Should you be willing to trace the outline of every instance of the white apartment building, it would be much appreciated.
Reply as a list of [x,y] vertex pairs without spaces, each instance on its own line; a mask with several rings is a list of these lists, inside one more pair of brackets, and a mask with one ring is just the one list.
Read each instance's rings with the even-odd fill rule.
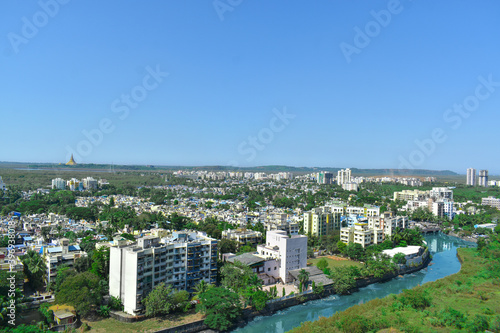
[[362,207],[352,206],[347,206],[346,204],[338,203],[334,203],[326,206],[331,213],[337,213],[343,215],[359,215],[367,217],[374,216],[380,216],[380,207],[366,204]]
[[346,170],[342,169],[337,172],[337,184],[340,185],[351,182],[351,169],[348,168],[344,169]]
[[222,238],[236,241],[238,244],[238,248],[243,247],[241,246],[249,245],[253,247],[257,245],[262,242],[262,233],[258,231],[255,231],[247,229],[240,228],[235,230],[230,229],[222,231]]
[[500,210],[500,199],[490,196],[486,198],[482,198],[482,205],[488,205],[492,207],[494,207]]
[[466,183],[467,185],[476,186],[477,184],[476,169],[472,168],[468,168],[467,171],[467,178]]
[[419,208],[423,208],[427,209],[428,207],[428,200],[423,201],[425,200],[419,201],[409,200],[406,205],[403,206],[402,209],[408,211],[408,212],[412,212],[417,209]]
[[297,235],[289,237],[285,231],[278,230],[276,231],[267,231],[266,236],[266,244],[257,246],[257,253],[270,259],[280,259],[279,276],[284,283],[288,282],[292,279],[288,275],[289,270],[300,269],[307,266],[307,237],[303,235]]
[[343,243],[347,244],[352,243],[357,243],[363,246],[363,248],[370,245],[382,243],[384,239],[384,230],[381,228],[369,228],[368,223],[355,223],[354,226],[346,228],[341,228],[340,233],[340,239]]
[[429,191],[415,190],[405,190],[398,192],[394,192],[393,199],[396,200],[401,200],[406,201],[410,200],[415,201],[420,201],[428,198],[429,194]]
[[348,191],[355,191],[357,192],[359,188],[358,184],[355,182],[348,182],[343,184],[342,185],[342,189]]
[[303,226],[305,234],[310,234],[317,237],[330,234],[336,230],[339,230],[341,221],[339,213],[330,213],[325,207],[320,208],[316,208],[310,211],[303,214]]
[[87,190],[93,189],[97,189],[98,185],[98,181],[96,180],[92,177],[88,177],[83,179],[83,188]]
[[87,255],[86,252],[82,251],[78,245],[69,245],[69,239],[63,238],[59,240],[60,245],[58,246],[42,247],[41,251],[46,262],[47,269],[46,276],[46,280],[48,284],[56,277],[57,273],[57,268],[62,265],[65,264],[71,267],[73,266],[75,261],[79,258]]
[[480,170],[479,172],[478,181],[478,185],[483,187],[487,187],[488,185],[488,170]]
[[124,311],[130,314],[137,314],[144,309],[142,301],[147,294],[156,286],[161,283],[171,285],[174,289],[191,291],[201,279],[212,284],[216,282],[217,270],[217,240],[206,236],[203,232],[178,231],[172,233],[172,238],[160,238],[151,236],[138,239],[137,245],[110,247],[110,269],[109,292],[111,296],[119,297],[122,301],[124,306]]
[[500,181],[498,180],[489,180],[488,182],[488,186],[500,186]]
[[4,191],[6,190],[6,186],[2,179],[1,175],[0,178],[0,190]]
[[453,191],[450,189],[446,187],[433,187],[429,192],[429,197],[430,197],[437,201],[445,199],[449,200],[453,200]]
[[65,180],[60,178],[55,178],[57,179],[52,179],[52,184],[51,184],[52,189],[59,189],[64,190],[66,187],[66,182]]

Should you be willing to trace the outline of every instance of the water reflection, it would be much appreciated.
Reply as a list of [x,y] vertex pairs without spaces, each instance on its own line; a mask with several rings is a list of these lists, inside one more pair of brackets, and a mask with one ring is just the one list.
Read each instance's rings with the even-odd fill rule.
[[263,317],[258,317],[243,328],[238,329],[233,332],[260,332],[278,333],[285,332],[300,325],[303,321],[311,321],[316,320],[321,316],[327,317],[331,316],[338,311],[342,311],[354,305],[361,304],[376,298],[382,298],[390,294],[395,294],[399,293],[404,289],[409,289],[427,282],[433,281],[455,273],[460,270],[460,264],[456,256],[456,249],[460,247],[475,247],[474,243],[467,242],[455,237],[448,236],[443,234],[425,236],[426,241],[433,256],[432,264],[426,268],[415,273],[396,278],[387,282],[370,285],[351,295],[341,296],[335,295],[319,300],[309,302],[280,311],[271,316]]

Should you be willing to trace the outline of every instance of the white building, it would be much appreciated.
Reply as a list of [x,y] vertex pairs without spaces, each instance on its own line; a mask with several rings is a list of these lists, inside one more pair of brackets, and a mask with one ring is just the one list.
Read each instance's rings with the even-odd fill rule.
[[303,235],[297,235],[289,237],[285,231],[278,230],[280,231],[267,231],[266,236],[266,244],[257,246],[257,251],[260,255],[270,259],[280,259],[279,276],[283,282],[289,282],[288,272],[291,270],[303,268],[307,266],[307,237]]
[[478,184],[479,186],[486,187],[488,186],[488,170],[481,170],[479,171]]
[[253,247],[261,243],[262,239],[262,233],[258,231],[255,231],[247,229],[239,228],[241,229],[230,229],[222,231],[222,238],[236,241],[238,244],[238,248],[243,246],[248,245]]
[[382,253],[392,258],[398,253],[401,253],[405,255],[406,263],[405,265],[408,266],[412,264],[414,265],[418,265],[422,263],[424,256],[423,257],[424,251],[423,247],[417,246],[407,246],[405,247],[399,247],[391,249],[383,250]]
[[356,223],[351,227],[341,228],[340,233],[340,239],[343,243],[347,244],[352,243],[357,243],[365,247],[374,244],[378,244],[383,242],[384,238],[384,230],[381,228],[370,228],[368,223]]
[[450,189],[446,187],[433,187],[429,192],[429,196],[432,198],[437,201],[445,199],[449,200],[453,200],[453,191]]
[[0,190],[4,191],[6,190],[6,186],[2,179],[1,175],[0,178]]
[[97,189],[98,183],[98,181],[91,177],[88,177],[83,179],[83,188],[87,190],[93,189]]
[[52,179],[52,189],[59,189],[64,190],[66,187],[66,182],[65,180],[60,178],[55,178],[57,179]]
[[171,238],[160,238],[151,236],[138,239],[137,245],[110,247],[110,270],[109,291],[110,295],[120,298],[124,306],[124,311],[130,314],[137,314],[144,309],[142,301],[147,294],[156,286],[161,283],[171,285],[174,289],[191,291],[201,279],[212,284],[216,282],[217,272],[217,240],[207,237],[205,233],[200,232],[178,231],[173,233]]
[[72,267],[77,258],[88,255],[80,249],[79,245],[69,245],[69,240],[65,238],[59,239],[59,246],[55,246],[45,247],[42,248],[43,256],[46,262],[47,269],[46,276],[47,283],[50,283],[56,277],[57,273],[57,268],[64,264]]
[[490,196],[486,198],[482,198],[482,205],[488,205],[492,207],[494,207],[500,210],[500,199]]
[[359,185],[355,182],[349,182],[342,184],[342,189],[348,191],[355,191],[357,192],[359,187],[357,186]]
[[344,169],[339,170],[337,174],[337,184],[340,185],[351,182],[351,171],[348,167],[347,169],[344,170]]
[[468,168],[467,171],[467,180],[466,184],[468,185],[475,186],[477,185],[476,180],[476,169],[472,168]]

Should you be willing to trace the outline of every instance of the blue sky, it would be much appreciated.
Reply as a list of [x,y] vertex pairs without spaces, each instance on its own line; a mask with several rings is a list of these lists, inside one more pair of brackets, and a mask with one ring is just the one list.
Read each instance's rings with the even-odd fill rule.
[[468,166],[500,173],[498,150],[498,126],[500,122],[500,46],[498,42],[500,2],[494,0],[478,2],[468,1],[306,1],[223,0],[217,1],[94,1],[42,0],[38,2],[2,1],[0,5],[0,67],[1,111],[3,139],[0,148],[0,161],[43,162],[64,162],[72,151],[77,162],[88,163],[175,165],[236,165],[247,166],[277,164],[327,167],[449,169],[463,174]]

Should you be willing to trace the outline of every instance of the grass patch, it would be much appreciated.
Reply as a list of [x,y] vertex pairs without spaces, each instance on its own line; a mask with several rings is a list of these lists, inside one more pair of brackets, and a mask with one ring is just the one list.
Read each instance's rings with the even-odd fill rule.
[[331,269],[336,267],[351,266],[356,266],[360,268],[364,266],[362,263],[356,261],[350,260],[336,260],[326,257],[328,256],[324,256],[322,257],[321,257],[310,259],[309,258],[307,262],[313,264],[311,265],[316,266],[316,264],[320,259],[325,258],[328,263],[328,267]]
[[109,318],[93,322],[81,320],[90,326],[91,330],[87,332],[96,333],[113,332],[128,333],[143,332],[141,333],[154,332],[166,328],[172,327],[192,322],[203,319],[203,314],[192,312],[194,313],[178,315],[175,314],[157,318],[152,318],[141,321],[130,323],[121,322],[112,318]]

